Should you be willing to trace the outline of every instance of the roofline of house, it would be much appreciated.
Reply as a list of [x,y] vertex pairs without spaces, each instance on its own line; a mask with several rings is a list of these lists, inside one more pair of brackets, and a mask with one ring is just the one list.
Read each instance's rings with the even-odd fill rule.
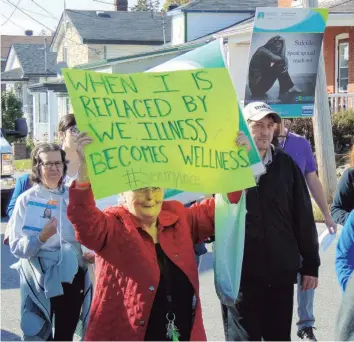
[[255,11],[253,10],[203,10],[185,9],[180,10],[183,12],[190,13],[192,12],[197,13],[255,13]]
[[[13,50],[15,54],[16,52],[14,48],[12,43],[9,49],[7,54],[5,66],[4,71],[6,70],[7,64],[9,60],[10,54]],[[20,64],[20,66],[22,70],[22,66]]]
[[180,7],[178,8],[177,8],[168,12],[167,11],[167,16],[173,16],[182,13],[247,13],[254,14],[255,12],[255,10],[210,10],[195,10],[186,8],[182,8]]
[[13,83],[20,82],[26,82],[30,79],[28,77],[24,77],[22,78],[16,78],[2,79],[1,77],[1,84],[5,84],[11,82],[15,82]]
[[7,81],[25,81],[30,79],[28,78],[35,77],[56,77],[57,75],[57,73],[24,73],[21,78],[4,78],[6,79],[1,78],[4,82]]
[[53,37],[49,47],[51,51],[52,47],[53,49],[54,42],[56,39],[59,32],[59,29],[63,20],[64,14],[64,10],[63,13],[62,13],[59,21],[57,25],[54,34],[53,32]]
[[98,44],[111,45],[109,44],[116,45],[120,44],[125,45],[161,45],[165,42],[161,41],[143,41],[123,40],[115,40],[95,39],[90,39],[82,38],[83,44]]
[[[220,32],[213,35],[214,38],[225,38],[235,36],[239,37],[236,42],[240,41],[249,40],[251,36],[253,30],[253,26],[254,20],[249,25],[242,28],[237,28],[238,24],[242,24],[241,22],[235,25],[235,29],[228,32]],[[354,12],[330,12],[328,18],[327,27],[344,26],[353,26],[353,16]]]
[[[80,65],[74,68],[81,69],[91,69],[93,68],[107,66],[119,61],[142,59],[162,54],[171,54],[178,51],[182,51],[186,50],[187,51],[199,47],[206,44],[211,40],[214,40],[213,34],[232,27],[237,24],[240,24],[254,17],[254,11],[251,17],[242,20],[236,23],[231,24],[227,27],[205,35],[194,40],[177,46],[171,46],[164,48],[152,51],[126,56],[104,60],[99,61],[92,63]],[[206,39],[203,41],[199,40]]]
[[[66,15],[67,20],[69,20],[77,32],[81,40],[82,45],[83,44],[94,44],[115,45],[119,44],[134,45],[160,45],[164,44],[164,40],[148,41],[142,41],[136,40],[138,41],[128,40],[115,40],[101,39],[83,38],[80,33],[79,31],[73,23],[69,15]],[[57,39],[59,34],[60,28],[62,24],[64,16],[64,12],[63,12],[56,28],[50,45],[50,49],[52,49],[54,45],[55,40]],[[113,12],[115,11],[110,11]]]
[[75,69],[90,69],[103,66],[107,66],[122,61],[131,60],[147,58],[158,55],[163,54],[169,54],[180,51],[189,50],[193,49],[206,44],[208,41],[207,39],[206,41],[197,43],[189,44],[185,44],[174,47],[169,47],[165,49],[161,49],[143,53],[132,55],[120,57],[104,60],[98,61],[93,63],[83,64],[75,67]]
[[45,92],[49,90],[51,90],[58,93],[63,92],[67,93],[67,91],[66,86],[64,82],[59,83],[41,82],[43,83],[34,84],[29,86],[28,89],[32,92],[34,93],[39,92]]
[[48,73],[42,72],[44,73],[25,73],[24,76],[27,77],[56,77],[57,75],[57,73],[55,72],[46,72]]

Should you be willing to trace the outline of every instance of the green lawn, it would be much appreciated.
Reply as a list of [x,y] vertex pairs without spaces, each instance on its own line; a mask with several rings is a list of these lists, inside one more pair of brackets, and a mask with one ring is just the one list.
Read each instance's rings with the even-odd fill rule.
[[15,167],[15,171],[21,171],[30,170],[31,168],[31,160],[29,159],[26,159],[22,160],[15,160],[14,163]]

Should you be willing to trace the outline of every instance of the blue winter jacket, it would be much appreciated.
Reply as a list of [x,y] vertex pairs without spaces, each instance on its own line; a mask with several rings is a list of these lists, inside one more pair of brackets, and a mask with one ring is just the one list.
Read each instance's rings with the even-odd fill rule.
[[31,187],[29,180],[29,174],[25,174],[17,179],[16,182],[14,191],[8,205],[6,213],[9,217],[11,217],[14,209],[15,207],[16,201],[17,199],[20,195]]
[[343,228],[340,236],[338,242],[336,250],[336,261],[335,259],[337,277],[340,285],[343,291],[345,291],[347,283],[353,272],[354,268],[354,210],[352,210]]

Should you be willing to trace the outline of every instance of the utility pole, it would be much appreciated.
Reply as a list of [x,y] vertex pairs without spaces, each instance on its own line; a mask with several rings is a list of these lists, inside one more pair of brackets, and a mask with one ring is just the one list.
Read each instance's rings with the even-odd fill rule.
[[163,9],[161,12],[162,25],[163,35],[164,46],[166,43],[166,38],[165,23],[165,12]]
[[48,72],[48,67],[47,52],[47,39],[48,38],[44,37],[44,57],[45,69],[44,67],[45,71],[46,76]]
[[[328,204],[332,201],[333,195],[337,185],[336,165],[333,138],[331,115],[328,102],[326,77],[323,51],[323,47],[320,54],[317,77],[315,96],[315,108],[314,115],[312,119],[313,123],[315,147],[319,178],[322,184],[327,200]],[[312,8],[318,8],[318,0],[303,0],[303,7]]]

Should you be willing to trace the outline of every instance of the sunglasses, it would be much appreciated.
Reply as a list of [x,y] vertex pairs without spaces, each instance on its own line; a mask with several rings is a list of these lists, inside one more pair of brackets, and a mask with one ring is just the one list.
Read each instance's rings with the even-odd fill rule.
[[141,188],[134,190],[133,191],[133,192],[142,194],[143,193],[147,192],[148,191],[153,191],[151,192],[155,193],[161,190],[161,188],[159,187],[143,187],[145,188]]

